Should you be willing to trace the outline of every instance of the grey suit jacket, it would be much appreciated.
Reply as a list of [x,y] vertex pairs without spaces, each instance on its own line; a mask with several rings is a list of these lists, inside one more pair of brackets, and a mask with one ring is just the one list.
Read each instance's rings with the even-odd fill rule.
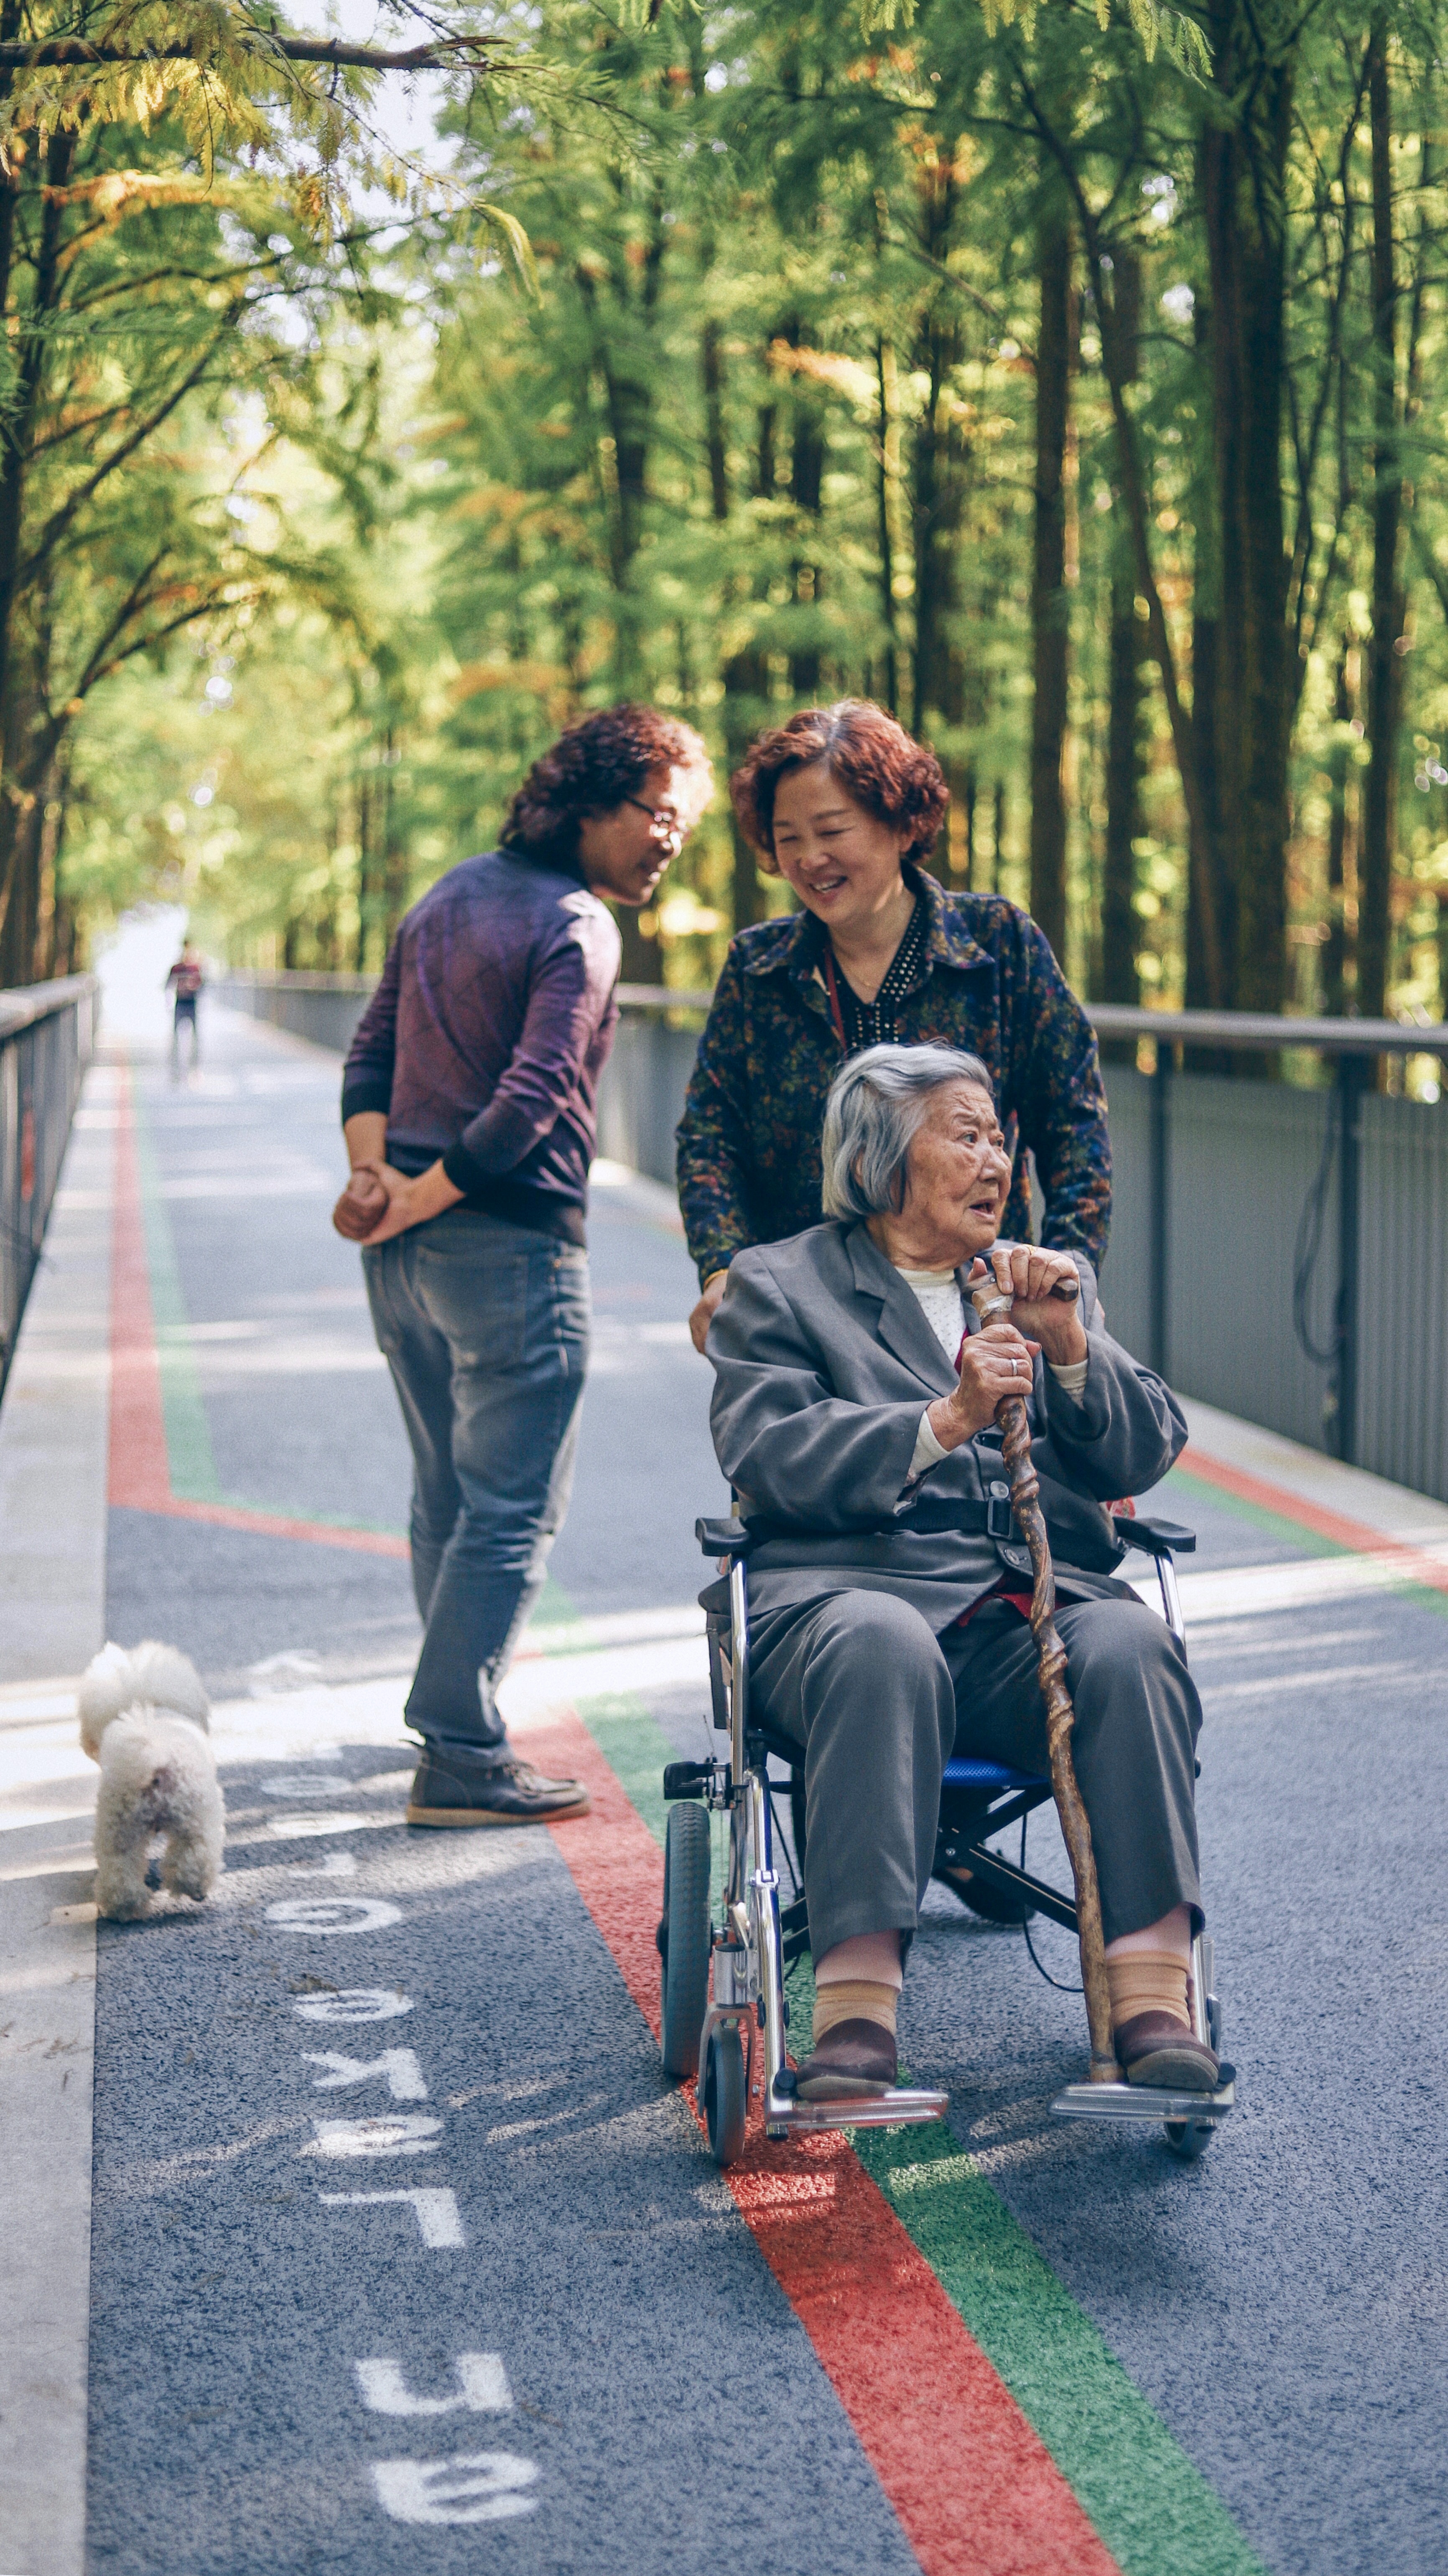
[[[954,1498],[980,1507],[1005,1473],[993,1431],[961,1446],[902,1497],[924,1407],[954,1389],[956,1375],[911,1289],[877,1249],[865,1225],[828,1222],[788,1240],[736,1253],[706,1345],[716,1376],[710,1418],[718,1459],[744,1517],[787,1526],[758,1544],[749,1563],[750,1600],[763,1611],[857,1587],[889,1590],[912,1602],[939,1633],[1007,1572],[1029,1575],[1029,1557],[1018,1529],[994,1540],[983,1530],[911,1527],[911,1504],[929,1497],[928,1521],[948,1518],[938,1507]],[[1123,1558],[1101,1504],[1154,1486],[1186,1443],[1186,1424],[1167,1386],[1112,1339],[1102,1322],[1091,1265],[1073,1254],[1081,1277],[1089,1376],[1078,1403],[1037,1358],[1028,1406],[1044,1511],[1063,1599],[1114,1594],[1111,1570]]]

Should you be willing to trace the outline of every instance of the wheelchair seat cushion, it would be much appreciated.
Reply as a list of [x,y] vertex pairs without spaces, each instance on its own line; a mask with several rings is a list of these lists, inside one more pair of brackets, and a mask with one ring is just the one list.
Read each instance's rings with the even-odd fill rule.
[[964,1756],[951,1758],[945,1765],[942,1784],[945,1789],[966,1790],[976,1794],[996,1795],[1008,1790],[1036,1786],[1049,1787],[1049,1782],[1035,1775],[980,1758]]

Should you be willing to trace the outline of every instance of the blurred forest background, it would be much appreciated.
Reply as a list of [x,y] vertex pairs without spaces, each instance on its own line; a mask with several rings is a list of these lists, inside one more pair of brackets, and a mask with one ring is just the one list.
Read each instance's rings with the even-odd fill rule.
[[[1448,973],[1448,5],[1338,6],[1331,0],[870,1],[560,0],[368,18],[374,46],[431,45],[432,149],[409,163],[384,112],[411,75],[285,53],[266,13],[160,0],[65,15],[43,0],[0,0],[0,285],[7,315],[0,436],[0,983],[67,972],[125,906],[181,900],[210,952],[253,967],[374,970],[406,904],[447,865],[488,844],[523,766],[570,717],[627,694],[679,710],[705,731],[722,775],[756,728],[817,697],[873,696],[936,747],[953,787],[940,874],[1029,903],[1083,994],[1112,1001],[1441,1017]],[[650,915],[624,917],[626,978],[707,985],[733,929],[781,901],[734,834],[722,792]]]

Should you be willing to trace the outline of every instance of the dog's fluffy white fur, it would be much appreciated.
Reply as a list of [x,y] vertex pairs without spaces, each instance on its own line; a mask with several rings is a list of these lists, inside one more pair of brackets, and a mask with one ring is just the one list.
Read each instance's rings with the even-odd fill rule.
[[98,1913],[111,1919],[137,1919],[152,1910],[146,1875],[153,1842],[161,1837],[160,1877],[164,1890],[201,1900],[211,1893],[223,1866],[224,1809],[208,1735],[210,1708],[204,1688],[189,1658],[174,1648],[149,1640],[129,1650],[108,1642],[82,1678],[78,1701],[82,1748],[101,1768],[95,1832],[97,1867],[95,1897]]

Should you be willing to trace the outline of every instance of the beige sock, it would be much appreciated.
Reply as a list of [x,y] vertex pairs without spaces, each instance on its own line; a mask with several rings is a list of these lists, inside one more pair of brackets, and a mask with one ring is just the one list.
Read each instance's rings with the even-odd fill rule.
[[813,2022],[812,2045],[816,2049],[829,2030],[839,2023],[851,2019],[864,2019],[888,2030],[892,2037],[896,2034],[898,1990],[891,1985],[866,1979],[844,1979],[816,1986]]
[[1190,2028],[1187,2004],[1187,1965],[1178,1955],[1161,1951],[1134,1951],[1106,1959],[1113,2029],[1118,2029],[1137,2015],[1151,2011],[1166,2011]]

